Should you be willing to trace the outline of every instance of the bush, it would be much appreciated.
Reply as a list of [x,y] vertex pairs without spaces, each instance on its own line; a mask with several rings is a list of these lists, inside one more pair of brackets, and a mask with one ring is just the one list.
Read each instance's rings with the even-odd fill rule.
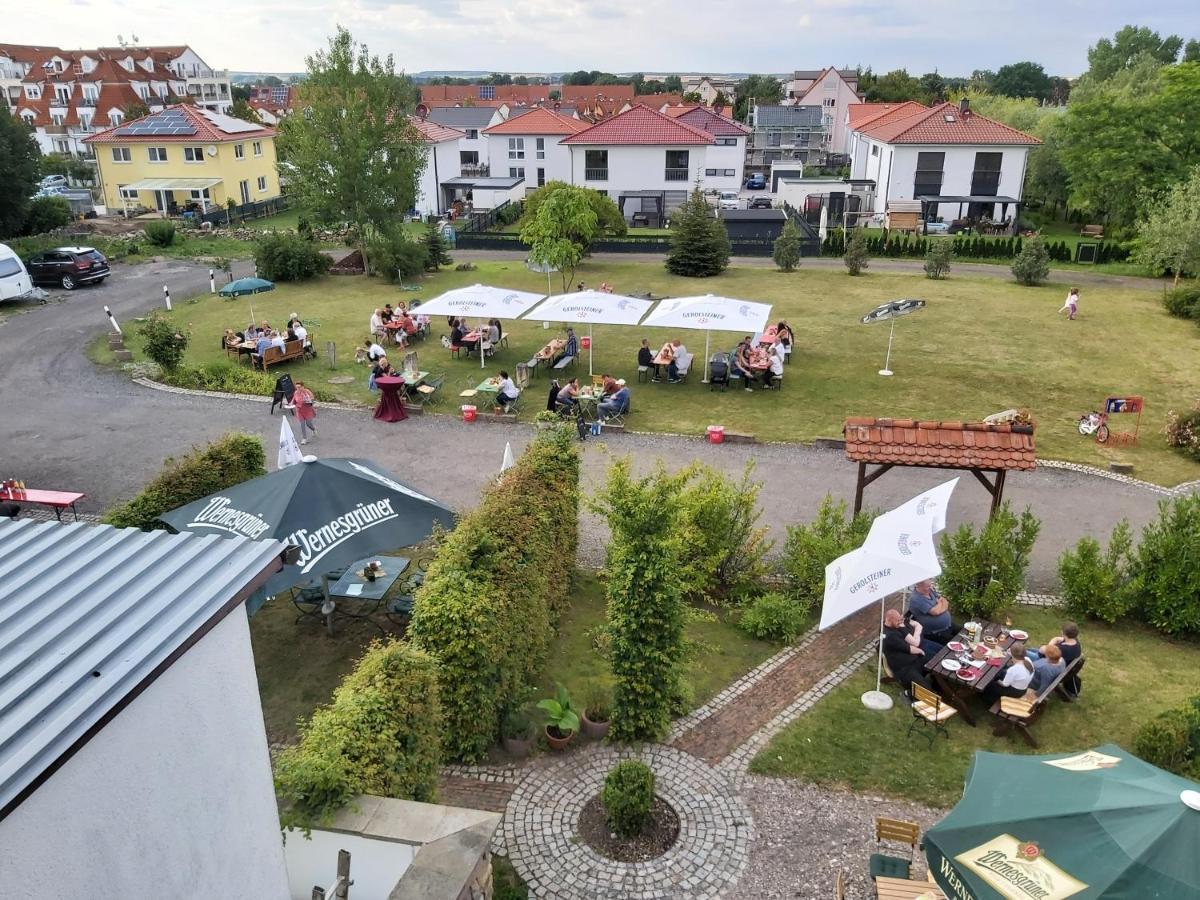
[[440,228],[436,222],[429,222],[424,238],[424,246],[426,254],[426,268],[435,272],[442,266],[454,263],[448,252],[445,241],[442,236]]
[[283,827],[306,827],[327,822],[357,794],[368,793],[385,797],[430,802],[435,800],[441,760],[440,747],[441,721],[437,672],[433,659],[404,643],[375,641],[336,690],[329,705],[319,708],[302,727],[299,744],[284,749],[276,760],[275,779]]
[[24,225],[24,232],[29,235],[38,235],[64,227],[73,219],[70,204],[64,197],[53,196],[35,197],[29,202]]
[[245,434],[230,433],[202,448],[195,448],[179,460],[168,458],[159,474],[132,500],[115,506],[106,513],[103,522],[119,527],[134,527],[146,530],[163,527],[157,519],[163,514],[238,483],[266,474],[264,449],[258,437]]
[[1164,292],[1162,301],[1165,309],[1169,314],[1175,317],[1200,321],[1200,284],[1185,284],[1172,290]]
[[696,186],[682,208],[671,229],[670,250],[666,260],[666,267],[672,274],[688,277],[710,277],[720,274],[728,265],[730,253],[730,244],[724,223],[715,216],[702,192]]
[[168,220],[153,220],[146,223],[144,227],[145,236],[150,243],[156,246],[165,247],[171,246],[176,236],[176,227],[174,223]]
[[1197,551],[1200,546],[1200,495],[1192,494],[1159,502],[1159,517],[1144,527],[1132,566],[1133,574],[1131,589],[1139,599],[1144,620],[1168,634],[1200,633],[1200,568]]
[[788,527],[782,563],[787,582],[786,595],[804,616],[823,599],[824,591],[825,567],[835,559],[863,543],[869,530],[873,515],[863,512],[847,520],[847,506],[845,502],[834,502],[830,495],[825,495],[812,523]]
[[1114,528],[1107,551],[1101,552],[1099,543],[1091,538],[1082,538],[1074,549],[1065,551],[1058,561],[1058,571],[1062,595],[1068,609],[1077,617],[1089,616],[1112,624],[1127,613],[1134,601],[1129,591],[1129,556],[1132,540],[1128,523],[1123,520]]
[[869,258],[870,253],[867,236],[863,228],[859,227],[854,229],[848,241],[845,242],[845,250],[843,258],[849,275],[856,277],[869,267]]
[[[264,396],[273,396],[276,379],[275,375],[224,362],[215,362],[196,367],[180,367],[172,371],[163,371],[155,380],[177,387],[225,393]],[[309,385],[318,402],[335,402],[338,398],[327,390]]]
[[925,257],[924,270],[928,278],[936,280],[943,279],[950,271],[953,257],[951,245],[945,241],[933,242]]
[[997,611],[1013,604],[1023,587],[1030,554],[1040,528],[1040,523],[1028,508],[1017,517],[1006,502],[977,534],[972,526],[964,524],[956,532],[943,534],[940,547],[943,560],[943,571],[938,582],[942,592],[951,599],[957,614],[993,619]]
[[790,643],[804,632],[809,621],[808,610],[780,592],[769,592],[756,597],[745,606],[737,627],[759,640],[779,640]]
[[440,667],[447,757],[457,760],[478,761],[497,740],[500,712],[520,702],[537,683],[562,609],[566,608],[577,545],[579,455],[566,428],[542,431],[498,484],[486,491],[476,509],[464,516],[441,545],[416,598],[409,632],[414,643],[437,659]]
[[794,221],[789,217],[773,246],[773,258],[777,266],[785,272],[792,272],[799,265],[801,257],[801,236],[799,230]]
[[1200,402],[1191,411],[1180,414],[1172,410],[1168,414],[1168,420],[1165,430],[1168,446],[1175,448],[1195,460],[1200,461]]
[[368,266],[371,274],[383,276],[390,282],[400,281],[420,275],[425,270],[428,259],[428,252],[426,246],[410,239],[405,231],[398,226],[381,232],[368,244]]
[[601,798],[610,826],[621,837],[629,839],[639,836],[648,821],[654,800],[655,776],[651,769],[640,761],[628,760],[616,764],[606,776]]
[[1133,748],[1136,755],[1147,762],[1182,776],[1195,777],[1200,774],[1200,696],[1196,696],[1183,706],[1165,711],[1141,726],[1135,734]]
[[139,328],[139,333],[143,339],[143,349],[146,355],[163,369],[169,372],[178,368],[188,345],[189,337],[186,331],[178,328],[174,323],[159,311],[152,311]]
[[1046,247],[1044,240],[1040,234],[1035,234],[1026,244],[1013,263],[1011,270],[1017,282],[1025,286],[1036,286],[1046,281],[1049,274],[1051,256]]
[[255,243],[254,256],[259,276],[272,281],[303,281],[324,273],[330,266],[331,260],[320,251],[314,242],[299,235],[286,232],[267,232]]

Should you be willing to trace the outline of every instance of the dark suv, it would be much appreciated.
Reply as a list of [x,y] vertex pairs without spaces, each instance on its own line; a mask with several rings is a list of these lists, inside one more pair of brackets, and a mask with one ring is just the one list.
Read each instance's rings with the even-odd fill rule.
[[26,267],[34,284],[59,286],[71,291],[82,284],[99,283],[111,274],[106,257],[97,250],[87,247],[61,247],[36,254],[27,261]]

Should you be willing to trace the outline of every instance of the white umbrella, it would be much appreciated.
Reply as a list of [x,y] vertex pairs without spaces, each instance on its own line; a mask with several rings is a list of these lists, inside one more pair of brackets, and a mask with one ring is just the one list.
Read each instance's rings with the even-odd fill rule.
[[673,298],[662,301],[650,316],[643,322],[643,326],[680,328],[706,331],[706,338],[703,381],[707,381],[710,331],[714,330],[757,334],[764,331],[770,319],[772,305],[709,294],[708,295]]
[[596,324],[625,325],[637,325],[652,305],[653,301],[622,295],[590,290],[550,296],[527,315],[526,319],[587,324],[589,328],[589,376],[592,372],[591,325]]
[[[915,522],[928,521],[931,533],[936,534],[946,528],[946,514],[951,496],[960,479],[956,477],[914,497],[900,506],[876,519],[871,530],[874,535],[876,527],[886,520],[896,523],[898,527],[906,523],[912,528],[916,528]],[[870,534],[866,543],[870,543],[871,539]]]
[[277,459],[277,469],[281,470],[289,466],[301,463],[304,459],[286,416],[282,416]]
[[[422,315],[469,316],[481,318],[516,319],[544,297],[540,294],[476,284],[472,286],[451,290],[420,304],[415,310]],[[484,367],[484,353],[480,348],[480,366]]]
[[502,460],[501,473],[506,471],[515,465],[514,457],[510,442],[506,442]]

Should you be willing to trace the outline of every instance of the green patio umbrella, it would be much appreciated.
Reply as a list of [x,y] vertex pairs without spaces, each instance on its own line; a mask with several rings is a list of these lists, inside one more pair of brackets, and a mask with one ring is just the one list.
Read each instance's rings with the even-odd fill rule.
[[[232,281],[221,288],[219,294],[224,297],[236,297],[255,294],[273,290],[275,286],[273,282],[256,277],[246,277]],[[255,321],[252,300],[250,306],[251,319]]]
[[1051,900],[1103,898],[1107,900],[1178,900],[1200,896],[1200,785],[1157,768],[1112,744],[1081,753],[1032,756],[976,752],[962,799],[949,815],[924,835],[924,847],[933,876],[948,897],[963,900]]

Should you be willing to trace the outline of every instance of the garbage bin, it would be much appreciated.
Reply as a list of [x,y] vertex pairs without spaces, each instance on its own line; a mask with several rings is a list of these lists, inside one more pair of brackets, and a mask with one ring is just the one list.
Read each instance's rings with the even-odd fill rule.
[[477,409],[474,405],[463,405],[461,408],[463,421],[468,422],[472,422],[476,421]]
[[715,444],[720,444],[724,442],[724,427],[720,425],[711,425],[707,427],[707,436],[710,443]]

